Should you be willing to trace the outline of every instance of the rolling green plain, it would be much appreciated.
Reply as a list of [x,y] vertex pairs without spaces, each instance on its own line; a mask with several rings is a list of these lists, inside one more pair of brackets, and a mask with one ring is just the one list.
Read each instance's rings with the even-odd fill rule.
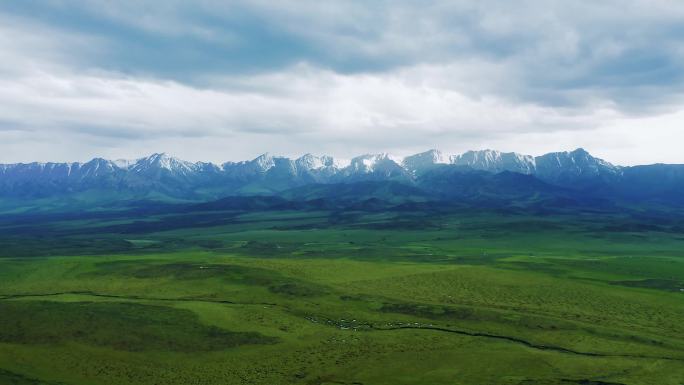
[[78,215],[10,214],[0,217],[0,384],[308,384],[551,385],[684,384],[684,234],[682,216],[600,212],[528,213],[523,210],[454,209],[437,212],[419,211],[232,210],[132,213],[125,210]]

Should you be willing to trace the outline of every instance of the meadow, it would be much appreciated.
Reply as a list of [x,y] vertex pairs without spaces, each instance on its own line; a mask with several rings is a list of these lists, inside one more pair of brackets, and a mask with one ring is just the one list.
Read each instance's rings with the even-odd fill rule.
[[158,209],[143,213],[123,210],[66,215],[9,213],[0,217],[0,384],[221,384],[394,385],[398,384],[463,385],[683,385],[684,379],[684,222],[679,215],[638,212],[531,213],[523,210],[470,209],[430,210],[179,210]]

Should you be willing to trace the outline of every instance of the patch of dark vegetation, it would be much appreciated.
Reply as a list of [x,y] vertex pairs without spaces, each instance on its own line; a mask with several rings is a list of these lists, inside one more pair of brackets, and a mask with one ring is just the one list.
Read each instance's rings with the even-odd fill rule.
[[546,232],[563,230],[567,227],[556,222],[540,220],[517,220],[515,221],[483,222],[464,224],[460,226],[464,230],[474,231],[480,233],[491,233],[492,236],[496,234],[513,232],[517,233],[540,232]]
[[516,269],[530,271],[534,271],[556,276],[565,274],[566,270],[560,268],[548,263],[540,262],[516,261],[511,261],[502,264],[496,265],[499,267]]
[[184,263],[151,264],[146,261],[137,261],[118,261],[98,263],[97,265],[98,270],[94,273],[87,273],[98,275],[117,275],[143,279],[167,277],[177,279],[193,279],[222,278],[226,280],[249,284],[263,285],[271,282],[277,274],[268,270],[236,265]]
[[279,305],[271,302],[244,302],[234,301],[222,298],[218,298],[212,294],[204,296],[186,297],[174,298],[149,296],[129,295],[121,295],[100,293],[89,291],[61,291],[63,292],[39,293],[27,293],[7,295],[0,295],[0,300],[9,300],[29,298],[41,298],[56,297],[66,295],[80,295],[119,300],[131,300],[136,301],[140,300],[149,301],[156,301],[173,303],[180,302],[203,302],[207,303],[252,305],[259,304],[269,306],[277,306]]
[[86,232],[96,234],[103,233],[126,234],[142,234],[159,232],[191,228],[200,228],[222,226],[234,223],[238,213],[218,212],[212,213],[190,213],[178,215],[172,215],[161,217],[157,217],[152,220],[135,220],[129,223],[112,225],[93,229]]
[[170,238],[161,240],[156,240],[147,244],[139,245],[123,238],[126,234],[121,234],[113,236],[93,237],[23,236],[7,236],[3,233],[0,237],[0,258],[23,258],[72,255],[100,255],[123,254],[134,252],[139,253],[144,252],[155,253],[185,249],[198,249],[216,250],[226,247],[221,240],[199,240],[177,239]]
[[359,223],[363,216],[361,212],[338,211],[334,211],[329,214],[327,219],[327,223],[331,226],[339,226],[349,224]]
[[326,290],[321,286],[283,276],[279,273],[271,270],[237,265],[219,264],[176,263],[166,264],[142,264],[138,261],[116,261],[96,264],[99,270],[87,275],[119,275],[141,279],[161,278],[166,277],[181,280],[201,280],[211,278],[220,279],[231,283],[266,287],[273,293],[286,295],[307,297],[325,294]]
[[605,226],[599,230],[609,232],[661,232],[672,231],[668,227],[643,223],[624,223],[622,224]]
[[449,322],[450,321],[493,322],[526,329],[555,331],[566,330],[577,330],[578,326],[568,321],[558,320],[529,314],[512,316],[507,314],[485,309],[477,309],[472,307],[458,306],[450,306],[434,305],[414,303],[383,303],[379,310],[386,313],[393,313],[409,315],[426,319]]
[[304,223],[306,224],[287,225],[283,225],[273,226],[269,228],[272,230],[282,231],[305,230],[310,230],[325,229],[331,227],[331,226],[325,223]]
[[13,236],[0,238],[0,258],[23,258],[53,256],[73,255],[111,254],[128,252],[134,249],[131,243],[122,239],[106,238],[66,238],[35,236]]
[[504,255],[485,254],[481,255],[470,255],[464,256],[448,257],[444,262],[456,264],[473,265],[490,265],[495,263],[499,259],[505,257]]
[[430,230],[439,229],[440,227],[430,221],[422,220],[392,220],[390,221],[362,223],[346,226],[349,228],[376,230]]
[[527,379],[518,383],[518,385],[568,385],[572,384],[579,385],[626,385],[622,383],[608,382],[598,380],[582,379]]
[[277,256],[288,255],[297,250],[299,245],[295,244],[291,244],[259,241],[251,240],[242,245],[240,249],[248,254],[248,255],[264,257],[273,257]]
[[225,247],[224,243],[220,240],[207,239],[205,240],[197,240],[193,242],[196,246],[202,248],[212,250],[220,249]]
[[629,287],[646,288],[664,291],[675,292],[684,292],[684,282],[674,280],[664,279],[645,279],[641,280],[621,281],[614,281],[609,283],[612,285],[627,286]]
[[7,385],[59,385],[63,383],[55,382],[48,382],[37,379],[24,376],[20,374],[9,371],[0,368],[0,384]]
[[473,309],[462,307],[450,307],[434,305],[406,303],[384,303],[380,309],[380,312],[405,314],[428,319],[433,319],[437,320],[441,319],[446,320],[480,320]]
[[269,291],[278,294],[297,297],[310,297],[319,295],[323,294],[320,290],[316,290],[315,286],[309,285],[305,285],[300,283],[292,282],[288,282],[269,286]]
[[651,256],[631,256],[631,252],[622,252],[622,256],[615,258],[571,259],[554,259],[552,263],[572,269],[595,272],[601,272],[635,277],[635,280],[644,279],[654,279],[673,280],[681,282],[680,278],[684,270],[684,264],[678,259],[674,259],[667,257],[659,258],[654,250]]
[[360,301],[369,302],[373,300],[373,297],[365,295],[358,294],[355,294],[351,295],[343,295],[338,298],[343,301]]
[[592,328],[582,329],[590,335],[616,341],[627,341],[631,343],[635,343],[660,347],[667,348],[674,350],[681,350],[681,346],[658,340],[648,336],[643,336],[632,334],[617,333],[608,331],[602,331]]
[[320,375],[306,382],[306,385],[364,385],[364,383],[356,381],[351,382],[341,381],[336,380],[336,376],[332,375]]
[[125,351],[168,351],[183,352],[218,351],[245,345],[275,344],[279,339],[254,332],[236,332],[202,324],[196,314],[188,310],[161,306],[111,302],[60,302],[38,301],[2,301],[0,305],[0,342],[33,345],[56,345],[73,342]]

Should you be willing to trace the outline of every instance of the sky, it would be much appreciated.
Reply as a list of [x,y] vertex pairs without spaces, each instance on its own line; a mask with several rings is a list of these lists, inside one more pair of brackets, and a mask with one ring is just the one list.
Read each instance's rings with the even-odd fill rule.
[[249,0],[146,1],[142,0],[26,0],[0,2],[0,162],[59,161],[85,161],[94,157],[135,158],[162,151],[187,160],[222,161],[251,159],[264,152],[293,157],[306,153],[329,154],[342,159],[365,153],[387,152],[401,156],[436,148],[450,155],[483,148],[537,155],[581,147],[615,164],[684,163],[684,1],[649,0],[391,1]]

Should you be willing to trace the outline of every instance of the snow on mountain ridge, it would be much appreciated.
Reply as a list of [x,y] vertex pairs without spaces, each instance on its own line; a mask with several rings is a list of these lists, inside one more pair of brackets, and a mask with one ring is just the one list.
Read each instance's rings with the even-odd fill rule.
[[137,160],[123,159],[117,159],[112,161],[116,166],[122,169],[127,169],[129,168],[137,162]]
[[545,180],[555,183],[574,178],[613,178],[618,177],[623,174],[623,169],[604,160],[594,157],[581,147],[573,151],[558,152],[550,153],[536,157],[537,165],[537,170],[535,175]]
[[441,151],[434,149],[405,157],[400,164],[408,171],[415,176],[420,173],[427,171],[441,164],[447,164],[451,163],[450,157],[445,157]]
[[307,170],[319,170],[323,168],[330,167],[335,167],[335,162],[333,158],[329,156],[325,155],[321,156],[316,156],[312,154],[308,153],[300,157],[295,160],[297,167]]
[[479,151],[468,151],[459,155],[451,156],[452,164],[472,167],[472,168],[485,171],[496,172],[508,171],[526,174],[534,174],[536,169],[536,161],[534,157],[528,155],[524,155],[512,152],[508,153],[487,149]]
[[181,160],[170,156],[165,153],[156,153],[146,157],[140,158],[133,164],[129,165],[126,169],[133,172],[143,173],[152,172],[158,170],[164,170],[175,174],[184,175],[190,174],[197,170],[197,164]]
[[121,176],[139,174],[149,178],[157,178],[159,174],[181,177],[185,180],[196,177],[211,178],[219,176],[228,180],[249,180],[263,177],[272,178],[276,177],[280,180],[313,181],[317,183],[334,183],[369,178],[377,180],[390,179],[412,180],[437,167],[451,164],[496,173],[507,171],[537,176],[544,181],[556,181],[571,178],[619,175],[621,168],[594,157],[582,149],[547,154],[535,157],[512,152],[507,153],[493,150],[470,151],[457,155],[447,156],[438,150],[433,149],[400,159],[387,153],[366,154],[355,157],[346,163],[325,155],[306,154],[294,159],[265,153],[251,160],[224,163],[220,166],[212,163],[184,161],[164,153],[158,153],[134,160],[121,159],[113,161],[97,158],[85,163],[37,163],[0,165],[0,174],[4,177],[11,174],[18,178],[26,179],[46,177],[51,178],[90,178],[108,174]]
[[350,164],[347,168],[349,168],[355,171],[367,172],[369,173],[374,172],[378,164],[388,161],[399,164],[387,153],[379,153],[377,154],[366,154],[362,155],[352,158]]

